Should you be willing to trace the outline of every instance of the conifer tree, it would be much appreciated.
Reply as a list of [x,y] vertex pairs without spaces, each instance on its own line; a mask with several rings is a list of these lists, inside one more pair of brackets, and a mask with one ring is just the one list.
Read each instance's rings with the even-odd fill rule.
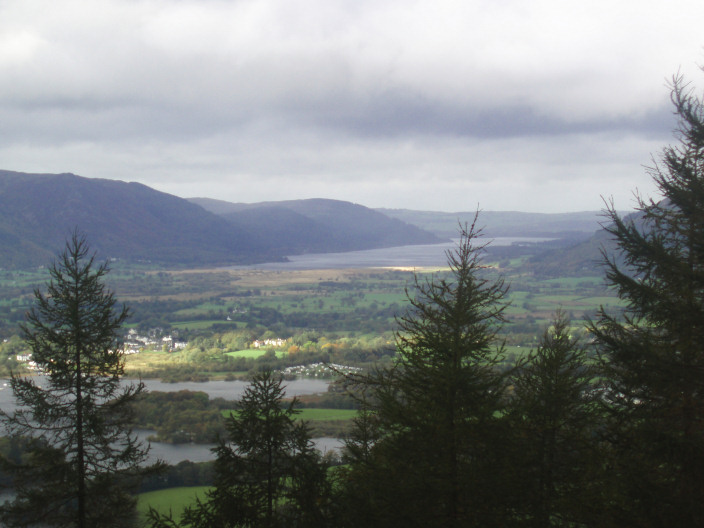
[[186,510],[179,521],[162,516],[153,510],[150,514],[153,528],[181,527],[196,528],[232,528],[236,527],[265,528],[296,526],[327,527],[330,491],[326,473],[327,467],[312,443],[308,426],[296,418],[298,402],[296,398],[284,402],[285,391],[281,377],[268,370],[254,376],[238,403],[236,411],[226,421],[227,435],[214,450],[216,454],[214,486],[205,500]]
[[679,122],[677,133],[679,144],[664,149],[660,160],[649,170],[663,197],[660,202],[638,199],[638,218],[621,218],[611,206],[608,214],[612,223],[608,228],[618,247],[617,257],[606,258],[607,278],[625,304],[624,314],[616,317],[602,310],[591,327],[601,353],[604,376],[608,383],[605,395],[613,418],[610,437],[614,449],[613,470],[619,488],[614,496],[612,516],[620,526],[704,526],[704,358],[704,106],[679,76],[673,80],[672,99]]
[[552,323],[544,332],[535,351],[531,351],[512,377],[513,391],[511,399],[511,436],[516,442],[511,450],[514,457],[515,478],[517,525],[546,528],[553,526],[582,526],[590,517],[586,510],[595,506],[593,497],[600,495],[592,490],[600,486],[596,477],[599,472],[597,434],[600,412],[595,400],[595,371],[591,366],[585,349],[576,338],[571,335],[570,322],[563,312],[558,311]]
[[388,493],[387,480],[383,478],[384,472],[383,462],[373,448],[380,439],[380,424],[373,406],[364,394],[357,394],[353,396],[361,403],[356,417],[353,420],[353,427],[344,438],[344,445],[341,452],[343,465],[336,468],[334,479],[338,493],[335,500],[338,511],[339,527],[364,526],[368,527],[381,526],[378,503],[386,503],[385,497]]
[[42,376],[34,377],[12,376],[11,386],[19,407],[12,413],[2,413],[3,424],[10,436],[25,439],[28,443],[26,461],[19,465],[5,464],[14,476],[16,499],[3,505],[0,511],[5,526],[73,526],[81,528],[131,525],[134,521],[135,500],[129,491],[148,452],[136,440],[129,428],[133,402],[143,389],[143,384],[122,385],[119,380],[124,371],[124,358],[119,348],[118,331],[128,314],[126,307],[118,308],[113,293],[106,289],[103,280],[108,270],[106,264],[95,266],[84,236],[74,233],[63,252],[49,269],[50,279],[45,293],[35,290],[35,306],[28,312],[22,333]]
[[[503,436],[498,433],[500,411],[504,403],[505,377],[499,370],[503,347],[496,339],[496,332],[503,319],[505,287],[503,280],[487,277],[480,260],[485,246],[476,242],[481,235],[473,226],[463,228],[457,248],[447,253],[449,272],[424,279],[417,275],[413,291],[408,293],[410,308],[398,321],[396,362],[392,368],[379,370],[360,380],[375,421],[373,434],[379,436],[370,450],[360,450],[366,460],[353,462],[348,481],[352,483],[366,482],[374,487],[366,506],[356,506],[351,516],[363,512],[368,526],[490,526],[500,524],[498,500],[501,496],[498,483],[500,471],[497,456]],[[355,493],[358,500],[365,494]]]

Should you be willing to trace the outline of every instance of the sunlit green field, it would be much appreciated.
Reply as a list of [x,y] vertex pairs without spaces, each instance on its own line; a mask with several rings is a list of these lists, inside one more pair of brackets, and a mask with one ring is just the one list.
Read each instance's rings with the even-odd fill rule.
[[[251,349],[248,349],[230,352],[226,353],[226,355],[234,357],[257,358],[267,353],[268,349],[266,348],[255,348]],[[284,357],[288,353],[284,350],[275,350],[275,354],[279,357]]]
[[[128,358],[127,367],[132,374],[146,375],[199,365],[199,372],[225,378],[225,372],[205,363],[224,357],[239,361],[229,372],[248,372],[256,361],[267,361],[267,349],[249,348],[253,340],[265,334],[289,340],[284,347],[275,349],[275,357],[289,365],[296,365],[298,352],[321,351],[353,365],[370,361],[369,356],[358,349],[393,345],[392,333],[396,328],[395,317],[402,316],[409,307],[406,292],[414,296],[414,273],[408,270],[392,269],[304,270],[300,271],[224,270],[151,271],[121,269],[109,279],[119,301],[127,304],[133,312],[126,325],[141,331],[155,327],[189,342],[189,348],[164,355],[147,349]],[[522,272],[519,261],[515,261],[516,268],[502,267],[500,271],[509,287],[504,324],[499,327],[499,337],[505,339],[511,353],[518,354],[530,350],[558,309],[568,314],[574,327],[584,329],[584,319],[595,318],[600,305],[613,312],[619,309],[619,300],[605,287],[603,276],[541,278]],[[19,334],[18,324],[32,299],[32,285],[46,277],[44,272],[31,273],[0,273],[0,328],[6,337]],[[432,273],[445,273],[437,269],[416,269],[421,283]],[[8,358],[23,352],[16,346],[9,349]],[[203,337],[210,342],[192,346],[193,339]],[[490,267],[486,273],[498,278],[499,270]]]
[[304,409],[300,409],[300,413],[295,416],[300,419],[311,421],[324,420],[350,420],[356,417],[358,411],[349,409],[336,409],[314,408],[306,408]]
[[203,501],[206,497],[206,493],[209,487],[203,486],[197,487],[179,487],[166,489],[143,493],[138,496],[137,510],[145,519],[150,509],[150,507],[162,514],[167,514],[171,512],[174,518],[179,518],[181,514],[186,507],[195,503],[198,496]]

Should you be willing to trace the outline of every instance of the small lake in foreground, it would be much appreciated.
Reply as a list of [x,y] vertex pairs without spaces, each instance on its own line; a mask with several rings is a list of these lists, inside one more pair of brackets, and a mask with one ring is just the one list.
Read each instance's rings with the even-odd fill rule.
[[[184,390],[206,392],[212,400],[219,397],[228,400],[235,400],[241,397],[250,382],[241,380],[226,381],[222,380],[202,382],[188,382],[166,383],[156,379],[144,379],[143,383],[148,391],[173,392]],[[298,379],[283,382],[286,398],[302,395],[326,393],[330,380],[311,378],[296,378]],[[0,398],[0,406],[3,402]],[[132,381],[127,378],[127,382]]]
[[[184,390],[206,392],[211,399],[219,397],[228,400],[235,400],[240,398],[250,382],[237,380],[231,381],[222,381],[165,383],[159,380],[149,379],[143,380],[148,391],[173,392]],[[184,460],[199,462],[214,460],[215,456],[210,450],[215,444],[171,444],[152,442],[150,453],[150,460],[160,459],[170,464],[176,464]],[[326,393],[330,381],[322,379],[301,378],[284,382],[287,397],[311,394]],[[10,411],[15,408],[15,400],[8,380],[0,380],[0,408],[6,411]],[[336,438],[314,438],[317,448],[324,453],[331,450],[340,448],[343,442]],[[145,430],[134,430],[138,437],[145,441],[155,431]],[[126,379],[127,384],[133,380]]]
[[[152,442],[149,457],[150,462],[161,460],[169,464],[174,465],[185,460],[189,460],[192,462],[203,462],[215,459],[215,455],[211,450],[216,444],[173,444]],[[341,449],[343,442],[341,439],[329,437],[313,438],[313,441],[316,448],[324,454],[329,451]],[[146,443],[148,437],[154,433],[154,431],[146,430],[134,430],[138,438]]]
[[[228,400],[235,400],[241,397],[250,382],[238,380],[230,381],[187,382],[167,383],[154,379],[143,379],[147,391],[172,392],[183,390],[206,392],[211,399],[219,397]],[[284,381],[285,397],[324,393],[328,391],[329,380],[308,378],[300,378],[290,381]],[[0,409],[11,411],[15,406],[15,400],[8,380],[0,380]],[[41,376],[36,376],[37,383],[41,386]],[[125,383],[130,383],[137,380],[125,379]]]

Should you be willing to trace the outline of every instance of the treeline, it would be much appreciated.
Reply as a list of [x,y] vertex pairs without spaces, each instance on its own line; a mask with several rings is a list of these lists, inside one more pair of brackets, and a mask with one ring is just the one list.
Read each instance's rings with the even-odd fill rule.
[[214,465],[213,461],[196,463],[186,460],[167,467],[163,471],[158,474],[149,476],[143,480],[139,489],[140,493],[169,488],[180,487],[207,486],[212,485],[215,476]]
[[[142,331],[157,328],[170,329],[173,324],[182,322],[184,317],[179,311],[188,310],[195,311],[187,317],[189,321],[222,321],[218,323],[213,323],[212,330],[217,332],[238,327],[242,323],[249,328],[255,328],[259,326],[270,328],[278,326],[286,328],[288,333],[293,333],[296,329],[309,328],[332,332],[353,329],[361,333],[385,332],[392,328],[393,318],[401,307],[396,303],[379,306],[357,306],[353,309],[341,310],[330,309],[314,311],[303,310],[286,313],[275,308],[243,304],[243,311],[233,313],[223,305],[221,309],[196,310],[204,301],[149,300],[132,303],[133,312],[129,322]],[[7,307],[8,320],[20,322],[25,312],[14,310]],[[357,303],[355,296],[340,300],[349,306],[353,306]],[[214,298],[209,301],[219,300]]]
[[183,390],[175,392],[162,392],[154,391],[141,395],[134,405],[134,426],[143,429],[154,429],[156,434],[152,441],[172,443],[211,443],[215,441],[218,435],[224,434],[224,424],[221,411],[234,408],[234,402],[229,402],[221,398],[211,400],[206,393]]

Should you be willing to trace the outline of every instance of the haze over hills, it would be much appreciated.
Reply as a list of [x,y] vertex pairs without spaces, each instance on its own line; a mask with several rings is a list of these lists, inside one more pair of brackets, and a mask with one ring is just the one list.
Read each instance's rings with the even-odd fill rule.
[[[602,211],[590,211],[552,214],[517,212],[480,211],[478,223],[486,237],[523,237],[550,238],[550,241],[534,244],[520,244],[516,246],[488,246],[488,252],[495,258],[508,258],[521,255],[530,257],[523,263],[525,270],[546,277],[590,275],[603,273],[601,249],[605,248],[610,255],[616,250],[608,234],[601,225],[608,220]],[[458,222],[472,223],[475,212],[462,212],[454,213],[392,209],[376,209],[385,214],[414,224],[440,236],[452,236],[457,232]],[[635,217],[635,213],[620,212],[620,216],[631,219]]]
[[[489,237],[537,237],[583,239],[589,237],[600,228],[599,222],[603,220],[602,212],[592,211],[561,213],[534,213],[507,211],[480,211],[478,225],[484,228],[484,234]],[[401,209],[390,209],[382,208],[376,210],[390,217],[399,219],[443,237],[453,237],[457,236],[458,222],[470,223],[474,220],[475,212],[456,212],[420,211]]]
[[[602,275],[604,271],[603,250],[610,258],[614,258],[619,265],[624,266],[623,258],[617,247],[612,235],[605,229],[599,229],[586,239],[569,247],[547,250],[534,255],[526,262],[526,270],[530,271],[539,276],[576,275],[593,274]],[[619,214],[626,223],[633,222],[641,230],[648,230],[644,222],[642,212],[637,211],[627,214]]]
[[288,254],[353,250],[438,242],[443,240],[420,229],[361,206],[333,200],[305,200],[288,208],[270,204],[246,206],[239,214],[218,215],[188,200],[155,190],[139,183],[81,177],[73,174],[31,174],[0,170],[0,267],[13,268],[29,267],[47,264],[63,246],[66,239],[75,228],[85,233],[92,247],[101,258],[117,258],[132,261],[147,261],[166,266],[198,266],[243,264],[283,259]]
[[[494,259],[521,255],[530,257],[525,263],[526,269],[543,276],[602,274],[601,247],[613,252],[614,248],[608,233],[602,229],[602,223],[608,221],[603,211],[592,211],[561,213],[539,213],[492,211],[480,211],[478,223],[487,239],[494,237],[508,237],[547,238],[551,241],[533,244],[520,243],[514,246],[489,245],[488,250]],[[254,219],[269,214],[287,224],[292,233],[302,229],[308,229],[312,244],[326,236],[315,230],[318,224],[305,224],[313,218],[321,216],[325,210],[325,205],[335,201],[325,200],[302,200],[283,202],[268,202],[253,204],[239,204],[203,198],[189,199],[226,218],[239,218],[241,223],[248,216]],[[381,208],[374,211],[416,226],[445,239],[457,237],[459,223],[471,223],[475,217],[475,212],[444,212]],[[621,212],[621,217],[634,218],[634,213]],[[283,230],[281,244],[286,245]],[[302,214],[306,214],[312,218],[302,219]],[[321,205],[321,210],[316,210],[316,204]],[[344,202],[349,207],[354,205]]]
[[[45,265],[60,251],[74,227],[84,232],[100,257],[149,262],[168,267],[247,264],[284,259],[286,255],[350,251],[407,245],[439,243],[457,235],[458,222],[472,221],[474,212],[450,213],[385,209],[373,210],[357,204],[336,200],[314,199],[242,204],[204,198],[185,199],[155,190],[139,183],[81,177],[73,174],[31,174],[0,170],[0,267],[17,268]],[[559,238],[562,248],[587,240],[600,229],[601,212],[550,214],[510,212],[480,212],[480,222],[488,236],[523,236]],[[562,249],[547,260],[535,259],[536,266],[577,266],[559,261],[576,254]],[[579,262],[595,261],[598,257],[598,242],[581,245]]]
[[189,200],[239,226],[246,226],[248,231],[262,237],[268,237],[275,245],[289,254],[339,252],[407,245],[441,243],[449,237],[440,237],[418,227],[357,204],[337,200],[323,199],[308,199],[248,204],[224,202],[205,198],[191,198]]
[[139,183],[85,178],[70,174],[30,174],[0,171],[0,239],[3,243],[0,266],[7,267],[35,266],[48,263],[76,227],[86,234],[93,249],[103,258],[113,257],[138,261],[149,261],[167,264],[200,265],[219,262],[250,261],[268,256],[268,249],[256,237],[191,203],[178,197],[157,191]]

